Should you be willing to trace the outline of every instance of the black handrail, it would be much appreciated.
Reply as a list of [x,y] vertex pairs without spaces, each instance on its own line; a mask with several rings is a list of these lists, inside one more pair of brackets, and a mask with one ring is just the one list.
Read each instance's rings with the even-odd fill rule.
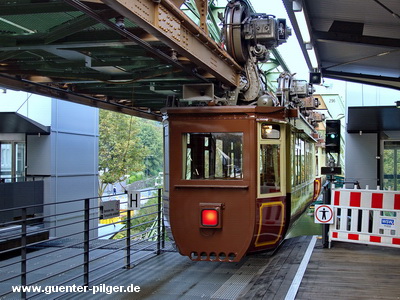
[[[45,284],[51,280],[51,286],[57,280],[58,285],[69,283],[77,285],[89,286],[102,277],[113,272],[122,268],[130,269],[140,261],[133,261],[132,255],[146,251],[142,256],[159,255],[165,247],[165,229],[163,221],[162,194],[161,189],[145,190],[154,192],[153,196],[140,198],[143,203],[141,211],[133,211],[125,209],[119,209],[124,214],[107,224],[99,224],[99,206],[95,200],[108,199],[109,195],[101,198],[96,197],[42,204],[36,204],[0,210],[0,212],[9,214],[13,211],[20,212],[20,219],[2,223],[0,225],[4,232],[0,235],[3,245],[9,240],[18,240],[20,244],[8,249],[0,250],[2,257],[14,255],[10,260],[5,259],[0,261],[0,268],[15,268],[16,263],[20,265],[19,275],[12,274],[0,280],[0,298],[12,293],[11,285],[22,285]],[[67,268],[55,269],[51,274],[37,275],[45,273],[42,269],[49,267],[48,265],[37,266],[37,261],[45,261],[56,254],[62,257],[53,264],[64,263],[69,260],[74,260],[74,263]],[[53,213],[30,216],[27,214],[28,210],[37,207],[42,209],[49,206]],[[116,261],[114,269],[108,264],[104,264],[100,262],[108,257],[111,253],[120,254],[120,260]],[[25,299],[40,297],[40,293],[28,293],[22,289],[18,297]],[[121,239],[109,240],[100,239],[118,233],[124,235]],[[99,234],[97,230],[119,225],[112,232]],[[40,234],[49,235],[49,239],[41,240],[30,240],[34,236]],[[71,210],[66,212],[60,212],[61,207],[66,205],[73,205]],[[91,253],[105,249],[107,253],[93,257]],[[100,270],[107,267],[107,271],[98,277],[94,272]],[[14,232],[7,233],[7,226],[14,226]],[[30,230],[30,224],[41,225]],[[125,196],[125,193],[112,196],[117,197]],[[19,260],[15,261],[15,255],[19,255]],[[121,201],[121,205],[127,205],[127,202]],[[153,200],[157,203],[144,203]],[[9,289],[3,289],[9,283]],[[68,249],[76,249],[67,253]],[[81,260],[78,264],[74,264],[77,260]],[[145,235],[151,235],[146,240]],[[55,248],[48,251],[49,247]],[[141,226],[145,227],[140,231]],[[80,209],[77,205],[82,205]],[[96,275],[95,279],[92,274]]]

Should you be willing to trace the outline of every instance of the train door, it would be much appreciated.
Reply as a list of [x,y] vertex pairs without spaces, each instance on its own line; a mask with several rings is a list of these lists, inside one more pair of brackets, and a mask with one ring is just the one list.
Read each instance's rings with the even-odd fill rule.
[[256,249],[271,248],[276,246],[283,238],[285,228],[286,210],[286,124],[263,122],[258,124],[258,177],[257,184],[258,188],[257,203],[257,211],[258,219],[254,244]]

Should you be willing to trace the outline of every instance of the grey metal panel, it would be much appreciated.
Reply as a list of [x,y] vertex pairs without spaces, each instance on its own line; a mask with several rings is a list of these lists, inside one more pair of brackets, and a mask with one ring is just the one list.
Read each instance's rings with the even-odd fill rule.
[[[26,96],[28,100],[25,102],[24,106],[26,106],[26,116],[35,121],[46,126],[51,126],[51,105],[52,103],[51,98],[46,97],[34,94],[27,93]],[[23,113],[22,109],[17,112]]]
[[87,176],[81,176],[61,177],[57,177],[55,189],[56,187],[58,194],[58,201],[64,201],[68,200],[81,199],[93,197],[97,195],[97,175],[89,175]]
[[347,181],[348,180],[359,180],[362,189],[367,185],[372,189],[377,188],[377,148],[378,136],[374,133],[370,133],[368,134],[346,134],[345,171]]
[[96,157],[99,153],[96,153],[96,146],[98,142],[97,138],[98,137],[64,133],[57,133],[56,146],[56,151],[57,155],[56,162],[56,171],[59,176],[66,175],[93,174],[97,174],[97,161]]
[[[97,196],[97,187],[98,181],[97,176],[90,176],[56,177],[54,183],[54,187],[57,193],[57,202],[80,199],[91,198]],[[76,212],[57,217],[57,225],[66,224],[71,224],[68,226],[57,228],[57,232],[51,232],[52,236],[59,236],[81,231],[83,230],[83,211]],[[57,213],[66,213],[84,209],[84,201],[78,201],[73,203],[59,204],[55,208]],[[98,203],[97,199],[92,199],[90,202],[90,207],[97,207]],[[91,218],[95,218],[98,214],[97,209],[90,210]],[[91,228],[97,227],[96,219],[91,222]],[[97,229],[90,232],[92,236],[97,235]]]
[[[31,182],[26,182],[6,183],[0,184],[0,210],[5,209],[17,207],[33,205],[38,204],[43,204],[43,181],[29,181]],[[13,210],[5,213],[1,213],[0,218],[0,222],[12,221],[14,218],[18,218],[22,215],[20,210]],[[43,212],[43,207],[36,207],[27,209],[27,214],[31,215]]]
[[51,159],[52,155],[51,148],[51,136],[42,136],[32,135],[27,137],[27,175],[51,175]]
[[84,105],[72,103],[67,101],[57,100],[57,108],[56,112],[57,116],[56,125],[57,131],[63,132],[80,133],[78,134],[97,135],[98,133],[98,109]]

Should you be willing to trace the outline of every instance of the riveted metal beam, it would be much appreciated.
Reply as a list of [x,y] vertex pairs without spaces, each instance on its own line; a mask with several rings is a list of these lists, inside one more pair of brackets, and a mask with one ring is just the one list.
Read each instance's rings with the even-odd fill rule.
[[139,0],[135,1],[123,0],[101,0],[106,4],[124,16],[156,37],[161,41],[176,51],[181,55],[186,57],[191,61],[217,78],[217,79],[230,86],[237,87],[239,83],[239,73],[243,70],[230,56],[197,25],[189,18],[170,0],[161,0],[157,1],[149,0]]
[[109,27],[111,29],[117,32],[126,38],[135,42],[140,46],[154,55],[159,58],[175,67],[177,67],[185,71],[189,74],[205,82],[209,82],[207,79],[176,61],[173,57],[166,54],[148,43],[129,31],[115,24],[108,20],[103,18],[96,12],[92,10],[82,2],[78,0],[64,0],[64,1],[89,15],[95,19]]

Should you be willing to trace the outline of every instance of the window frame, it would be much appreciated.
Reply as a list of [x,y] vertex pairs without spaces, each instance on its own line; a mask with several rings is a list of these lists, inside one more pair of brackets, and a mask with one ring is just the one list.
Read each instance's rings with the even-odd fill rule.
[[[282,196],[286,194],[286,145],[286,124],[283,123],[262,121],[257,123],[257,171],[257,198],[269,198],[273,197]],[[261,190],[261,178],[260,180],[261,170],[260,160],[261,154],[261,145],[280,145],[280,172],[279,176],[280,180],[280,191],[271,193],[262,193]],[[267,123],[273,125],[280,125],[280,138],[268,138],[266,139],[262,137],[262,126]]]
[[314,180],[317,174],[314,174],[316,166],[316,161],[314,158],[316,154],[315,143],[312,142],[312,138],[304,132],[300,131],[292,130],[290,138],[291,147],[290,151],[290,167],[292,171],[291,186],[292,189],[308,184]]
[[[244,169],[244,145],[245,133],[240,131],[230,132],[219,131],[217,132],[199,132],[182,132],[181,140],[182,142],[182,162],[181,179],[185,181],[193,181],[197,180],[204,181],[238,181],[243,180],[244,176],[243,167]],[[211,148],[211,142],[212,141],[208,140],[208,146],[204,145],[204,150],[208,152],[206,156],[204,151],[203,156],[204,161],[208,155],[208,163],[204,162],[202,173],[203,171],[204,173],[204,178],[192,178],[192,176],[188,177],[188,157],[187,157],[189,149],[192,151],[192,147],[188,147],[188,141],[189,135],[191,139],[191,137],[196,134],[203,135],[206,137],[208,134],[211,139],[214,135],[236,135],[241,138],[240,149],[240,170],[239,177],[216,177],[217,173],[216,169],[218,168],[217,163],[220,160],[217,156],[218,151],[217,142],[215,145],[215,149],[212,150],[215,152],[213,163],[215,165],[211,167],[209,164],[211,160],[210,158]],[[222,169],[227,166],[229,168],[233,168],[237,167],[233,162],[233,166],[221,164]],[[214,170],[213,175],[211,175],[211,170]],[[208,178],[205,177],[208,172]],[[215,140],[220,142],[220,139]],[[233,154],[230,151],[229,154]]]

